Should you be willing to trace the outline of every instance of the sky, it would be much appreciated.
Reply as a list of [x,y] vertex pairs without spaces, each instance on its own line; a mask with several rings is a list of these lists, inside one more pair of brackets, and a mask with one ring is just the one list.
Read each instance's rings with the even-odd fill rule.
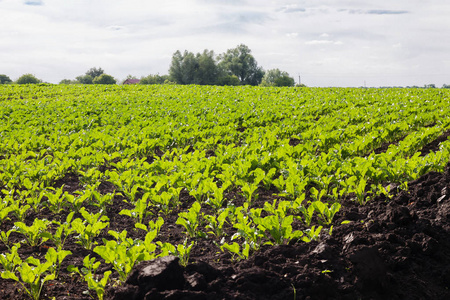
[[298,0],[246,0],[129,0],[125,1],[105,0],[0,0],[0,72],[15,80],[23,74],[30,73],[46,82],[57,83],[64,79],[74,79],[93,67],[99,67],[120,81],[131,75],[138,77],[154,74],[167,75],[173,53],[178,50],[196,53],[208,49],[219,55],[243,43],[249,47],[258,64],[266,70],[278,68],[306,86],[337,87],[422,86],[432,83],[439,87],[450,82],[450,0]]

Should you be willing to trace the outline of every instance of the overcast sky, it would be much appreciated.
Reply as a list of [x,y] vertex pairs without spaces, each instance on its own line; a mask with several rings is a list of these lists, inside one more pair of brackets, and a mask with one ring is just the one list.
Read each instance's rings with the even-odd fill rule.
[[173,53],[177,50],[188,50],[195,53],[208,49],[220,54],[241,44],[247,45],[260,66],[266,70],[276,68],[286,71],[294,78],[309,86],[420,86],[433,83],[439,87],[450,82],[450,1],[444,0],[306,0],[302,1],[240,0],[129,0],[125,1],[103,0],[0,0],[0,74],[5,74],[15,81],[23,73],[31,73],[46,82],[57,83],[64,78],[71,79],[83,74],[91,67],[100,67],[121,81],[129,74],[139,77],[151,74],[167,74]]

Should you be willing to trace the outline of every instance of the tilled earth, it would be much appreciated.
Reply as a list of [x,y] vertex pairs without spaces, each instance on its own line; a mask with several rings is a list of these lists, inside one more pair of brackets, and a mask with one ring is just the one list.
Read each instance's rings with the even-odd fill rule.
[[[402,191],[391,200],[380,197],[361,207],[353,202],[344,203],[335,224],[348,220],[353,222],[342,225],[335,225],[332,236],[319,242],[303,243],[265,248],[248,259],[234,264],[212,263],[216,257],[213,252],[192,256],[192,263],[185,268],[172,268],[170,262],[141,263],[123,287],[110,291],[110,297],[117,299],[198,299],[450,299],[450,170],[448,166],[444,174],[431,172],[410,183],[408,192]],[[172,286],[164,284],[155,285],[154,282],[172,282]],[[146,280],[146,271],[151,273]]]
[[[410,183],[408,191],[401,191],[391,199],[379,197],[362,206],[349,200],[345,200],[340,211],[336,216],[332,236],[324,235],[321,241],[308,243],[299,242],[280,246],[266,246],[243,261],[232,261],[229,254],[220,252],[212,240],[201,240],[194,247],[187,268],[180,267],[175,257],[168,257],[149,262],[140,262],[124,285],[107,289],[106,299],[333,299],[450,299],[450,164],[443,173],[431,172]],[[82,259],[89,254],[100,259],[96,254],[83,248],[70,236],[64,248],[74,253],[63,261],[59,280],[48,282],[42,292],[41,299],[91,299],[96,297],[92,291],[88,294],[86,283],[77,275],[70,274],[66,269],[68,265],[82,266]],[[117,213],[128,205],[120,199],[116,199],[106,214],[110,217],[111,228],[120,231],[127,228],[129,236],[143,239],[134,229],[134,220]],[[175,212],[166,221],[161,234],[163,240],[176,244],[184,241],[184,234],[179,226],[165,224],[175,224],[176,216]],[[8,280],[0,279],[0,299],[27,299],[20,285]],[[37,258],[43,258],[50,244],[39,247],[22,246],[18,252],[24,257],[32,255]],[[65,190],[72,192],[80,188],[77,176],[71,173],[54,186],[65,184]],[[25,223],[32,223],[35,217],[53,219],[52,213],[44,209],[37,214],[29,214]],[[103,183],[100,187],[103,193],[115,189],[111,184]],[[1,224],[2,231],[11,227],[14,219]],[[14,242],[24,238],[13,232],[10,239]],[[261,196],[259,201],[271,201],[270,193]],[[194,200],[184,194],[187,208]],[[103,263],[101,272],[112,268]],[[97,238],[101,245],[101,238],[112,238],[105,234]],[[7,252],[7,248],[1,244],[0,253]],[[61,214],[63,221],[67,212]],[[340,224],[347,220],[352,222]]]

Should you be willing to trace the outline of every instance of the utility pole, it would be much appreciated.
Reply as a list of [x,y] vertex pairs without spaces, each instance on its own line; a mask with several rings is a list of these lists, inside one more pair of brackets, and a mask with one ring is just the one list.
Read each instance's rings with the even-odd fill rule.
[[301,84],[301,78],[300,73],[298,73],[299,83],[300,86]]

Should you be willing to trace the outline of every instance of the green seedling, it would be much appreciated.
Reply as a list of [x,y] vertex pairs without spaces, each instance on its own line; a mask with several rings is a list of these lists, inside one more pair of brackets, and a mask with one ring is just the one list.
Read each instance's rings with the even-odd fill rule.
[[238,243],[234,242],[231,244],[225,243],[220,247],[221,251],[227,250],[231,253],[233,262],[234,261],[238,261],[243,259],[247,259],[249,257],[250,249],[251,248],[249,244],[245,243],[243,245],[242,250]]
[[[50,280],[54,280],[56,277],[55,273],[48,274],[52,266],[52,262],[46,261],[45,263],[41,263],[39,260],[32,257],[29,257],[16,268],[16,272],[4,271],[1,273],[1,277],[5,279],[11,279],[21,284],[25,291],[32,299],[37,300],[40,298],[41,291],[45,283]],[[15,274],[18,272],[19,276]]]
[[7,248],[10,249],[9,244],[10,244],[9,239],[10,234],[15,231],[14,228],[7,231],[0,231],[0,239]]
[[95,247],[93,251],[99,255],[104,259],[106,263],[112,264],[113,268],[119,273],[119,277],[121,282],[125,282],[125,281],[135,264],[136,263],[145,260],[150,260],[155,257],[154,253],[149,253],[146,249],[144,245],[140,244],[136,244],[130,247],[130,246],[123,243],[119,244],[115,241],[107,241],[105,245]]
[[79,212],[82,207],[84,203],[88,198],[89,196],[87,193],[83,192],[76,191],[75,194],[77,194],[77,196],[71,195],[70,194],[66,195],[66,199],[69,204],[70,204],[73,211],[75,212]]
[[317,227],[313,226],[309,229],[303,230],[304,236],[300,239],[305,242],[318,241],[320,238],[320,234],[323,227],[321,226]]
[[366,190],[367,181],[363,178],[362,178],[357,185],[355,185],[353,190],[356,196],[357,200],[360,205],[364,205],[367,201],[369,197],[368,196],[366,200],[366,194],[365,190]]
[[74,272],[80,275],[88,284],[88,288],[95,291],[97,296],[99,300],[103,300],[106,287],[110,276],[112,272],[107,270],[103,275],[103,277],[99,278],[100,276],[96,275],[96,271],[100,265],[100,262],[95,262],[95,258],[90,259],[89,255],[84,258],[83,263],[84,267],[82,267],[81,271],[75,266],[71,265],[67,268],[69,272]]
[[81,245],[90,251],[95,243],[94,238],[98,236],[105,227],[109,226],[109,217],[102,215],[101,211],[96,214],[91,214],[86,211],[84,206],[80,211],[85,220],[83,221],[79,218],[72,221],[71,225],[75,232],[79,234],[76,238],[79,242],[75,242]]
[[219,209],[221,209],[224,203],[225,198],[224,197],[224,191],[231,185],[231,181],[228,181],[222,185],[223,186],[219,188],[215,182],[209,180],[207,188],[209,189],[209,193],[206,202],[206,204],[210,205],[216,213]]
[[21,222],[23,222],[25,219],[27,215],[28,210],[30,209],[30,205],[20,205],[20,203],[19,201],[15,201],[10,204],[10,206],[11,212],[13,216]]
[[[51,187],[47,190],[43,192],[42,196],[46,196],[47,200],[45,205],[49,208],[49,210],[56,214],[60,213],[63,209],[65,202],[66,204],[67,195],[69,195],[67,192],[63,193],[63,191],[64,185],[57,189],[51,188]],[[54,193],[50,191],[50,190],[54,191]]]
[[[127,232],[128,231],[124,230],[120,233],[111,230],[107,232],[109,233],[108,234],[114,237],[116,240],[118,244],[122,244],[128,247],[137,244],[142,241],[136,240],[138,241],[136,241],[131,238],[128,238],[127,236]],[[108,241],[109,240],[103,239],[104,244],[106,244]]]
[[179,264],[184,267],[186,267],[189,261],[190,254],[191,250],[194,245],[194,242],[192,242],[188,245],[187,241],[187,237],[183,244],[178,244],[176,247],[170,243],[162,243],[158,241],[157,244],[160,247],[161,253],[159,256],[175,255],[179,258]]
[[294,211],[302,214],[303,218],[302,218],[298,216],[294,217],[302,221],[306,226],[310,226],[315,209],[314,208],[311,204],[307,207],[302,204],[303,201],[297,202],[297,200],[294,204]]
[[147,227],[145,224],[139,223],[135,223],[135,228],[141,229],[147,232],[155,230],[157,235],[159,234],[161,228],[164,223],[164,219],[162,217],[158,217],[158,218],[156,221],[150,220]]
[[247,203],[251,204],[252,202],[252,197],[254,201],[255,200],[257,199],[258,195],[254,195],[254,194],[257,190],[259,186],[259,182],[255,182],[251,183],[245,181],[239,180],[238,183],[241,187],[241,191],[244,197],[246,197],[246,199]]
[[68,236],[74,232],[74,230],[71,225],[72,217],[73,219],[74,212],[70,212],[66,218],[66,222],[62,223],[58,221],[53,221],[52,223],[58,226],[54,234],[48,233],[50,232],[45,232],[43,235],[53,242],[58,250],[62,249]]
[[112,204],[115,194],[115,192],[111,193],[108,193],[103,195],[101,194],[97,191],[93,191],[92,194],[94,198],[93,205],[99,207],[101,211],[102,210],[106,210],[107,206]]
[[223,237],[225,234],[224,229],[223,227],[230,212],[231,211],[227,208],[221,211],[218,215],[219,216],[209,215],[204,215],[204,219],[208,222],[206,226],[207,229],[211,229],[206,233],[214,235],[217,238]]
[[50,223],[51,222],[44,219],[40,219],[36,218],[31,226],[27,226],[24,222],[15,222],[14,225],[13,230],[24,235],[28,244],[32,247],[38,246],[48,240],[47,234],[45,234]]
[[264,237],[264,232],[256,226],[252,221],[250,217],[242,212],[245,208],[241,209],[238,209],[237,208],[233,227],[237,229],[237,232],[232,236],[232,240],[239,238],[243,238],[247,244],[251,247],[251,249],[256,251],[260,248],[262,241]]
[[322,223],[326,225],[330,225],[335,215],[339,210],[341,206],[341,204],[337,203],[338,202],[333,203],[330,207],[325,203],[318,201],[314,201],[311,205],[318,214],[319,218],[320,218]]
[[58,277],[62,261],[69,255],[73,254],[72,253],[71,251],[59,249],[60,250],[56,250],[52,247],[50,247],[47,252],[45,256],[46,260],[51,263],[50,272],[55,275],[56,279]]
[[202,231],[198,230],[197,229],[200,224],[200,220],[201,214],[200,215],[201,206],[199,202],[194,202],[192,206],[188,211],[189,212],[182,212],[178,214],[179,216],[176,222],[176,224],[181,225],[185,227],[187,235],[194,238],[197,237],[203,237],[206,235]]
[[14,273],[16,270],[17,266],[21,264],[23,262],[22,261],[18,253],[18,249],[20,248],[21,244],[17,243],[10,249],[11,253],[4,253],[0,254],[0,262],[4,270],[4,271],[8,271]]
[[12,210],[12,208],[7,204],[3,202],[1,202],[0,205],[0,225],[4,222],[2,221],[9,219],[8,216],[9,214]]
[[299,230],[293,231],[292,227],[293,219],[294,219],[293,215],[287,215],[288,210],[290,209],[291,203],[287,201],[280,201],[277,207],[276,204],[277,200],[273,200],[273,204],[265,203],[263,211],[264,209],[269,215],[263,218],[259,216],[254,216],[252,221],[256,223],[259,229],[264,232],[268,231],[270,235],[273,239],[275,243],[279,245],[287,243],[293,239],[297,239],[304,234]]
[[326,193],[326,191],[325,189],[321,189],[320,192],[315,188],[313,186],[310,190],[311,196],[312,199],[316,201],[321,201],[321,200]]
[[165,215],[168,215],[172,210],[172,199],[173,195],[165,191],[164,191],[159,195],[153,195],[152,197],[152,201],[156,207],[158,207],[161,212]]
[[148,215],[151,213],[147,210],[148,204],[147,200],[150,195],[150,193],[145,193],[141,199],[137,200],[135,204],[135,208],[131,210],[125,209],[121,210],[119,214],[128,216],[134,218],[138,223],[142,223],[143,219]]

